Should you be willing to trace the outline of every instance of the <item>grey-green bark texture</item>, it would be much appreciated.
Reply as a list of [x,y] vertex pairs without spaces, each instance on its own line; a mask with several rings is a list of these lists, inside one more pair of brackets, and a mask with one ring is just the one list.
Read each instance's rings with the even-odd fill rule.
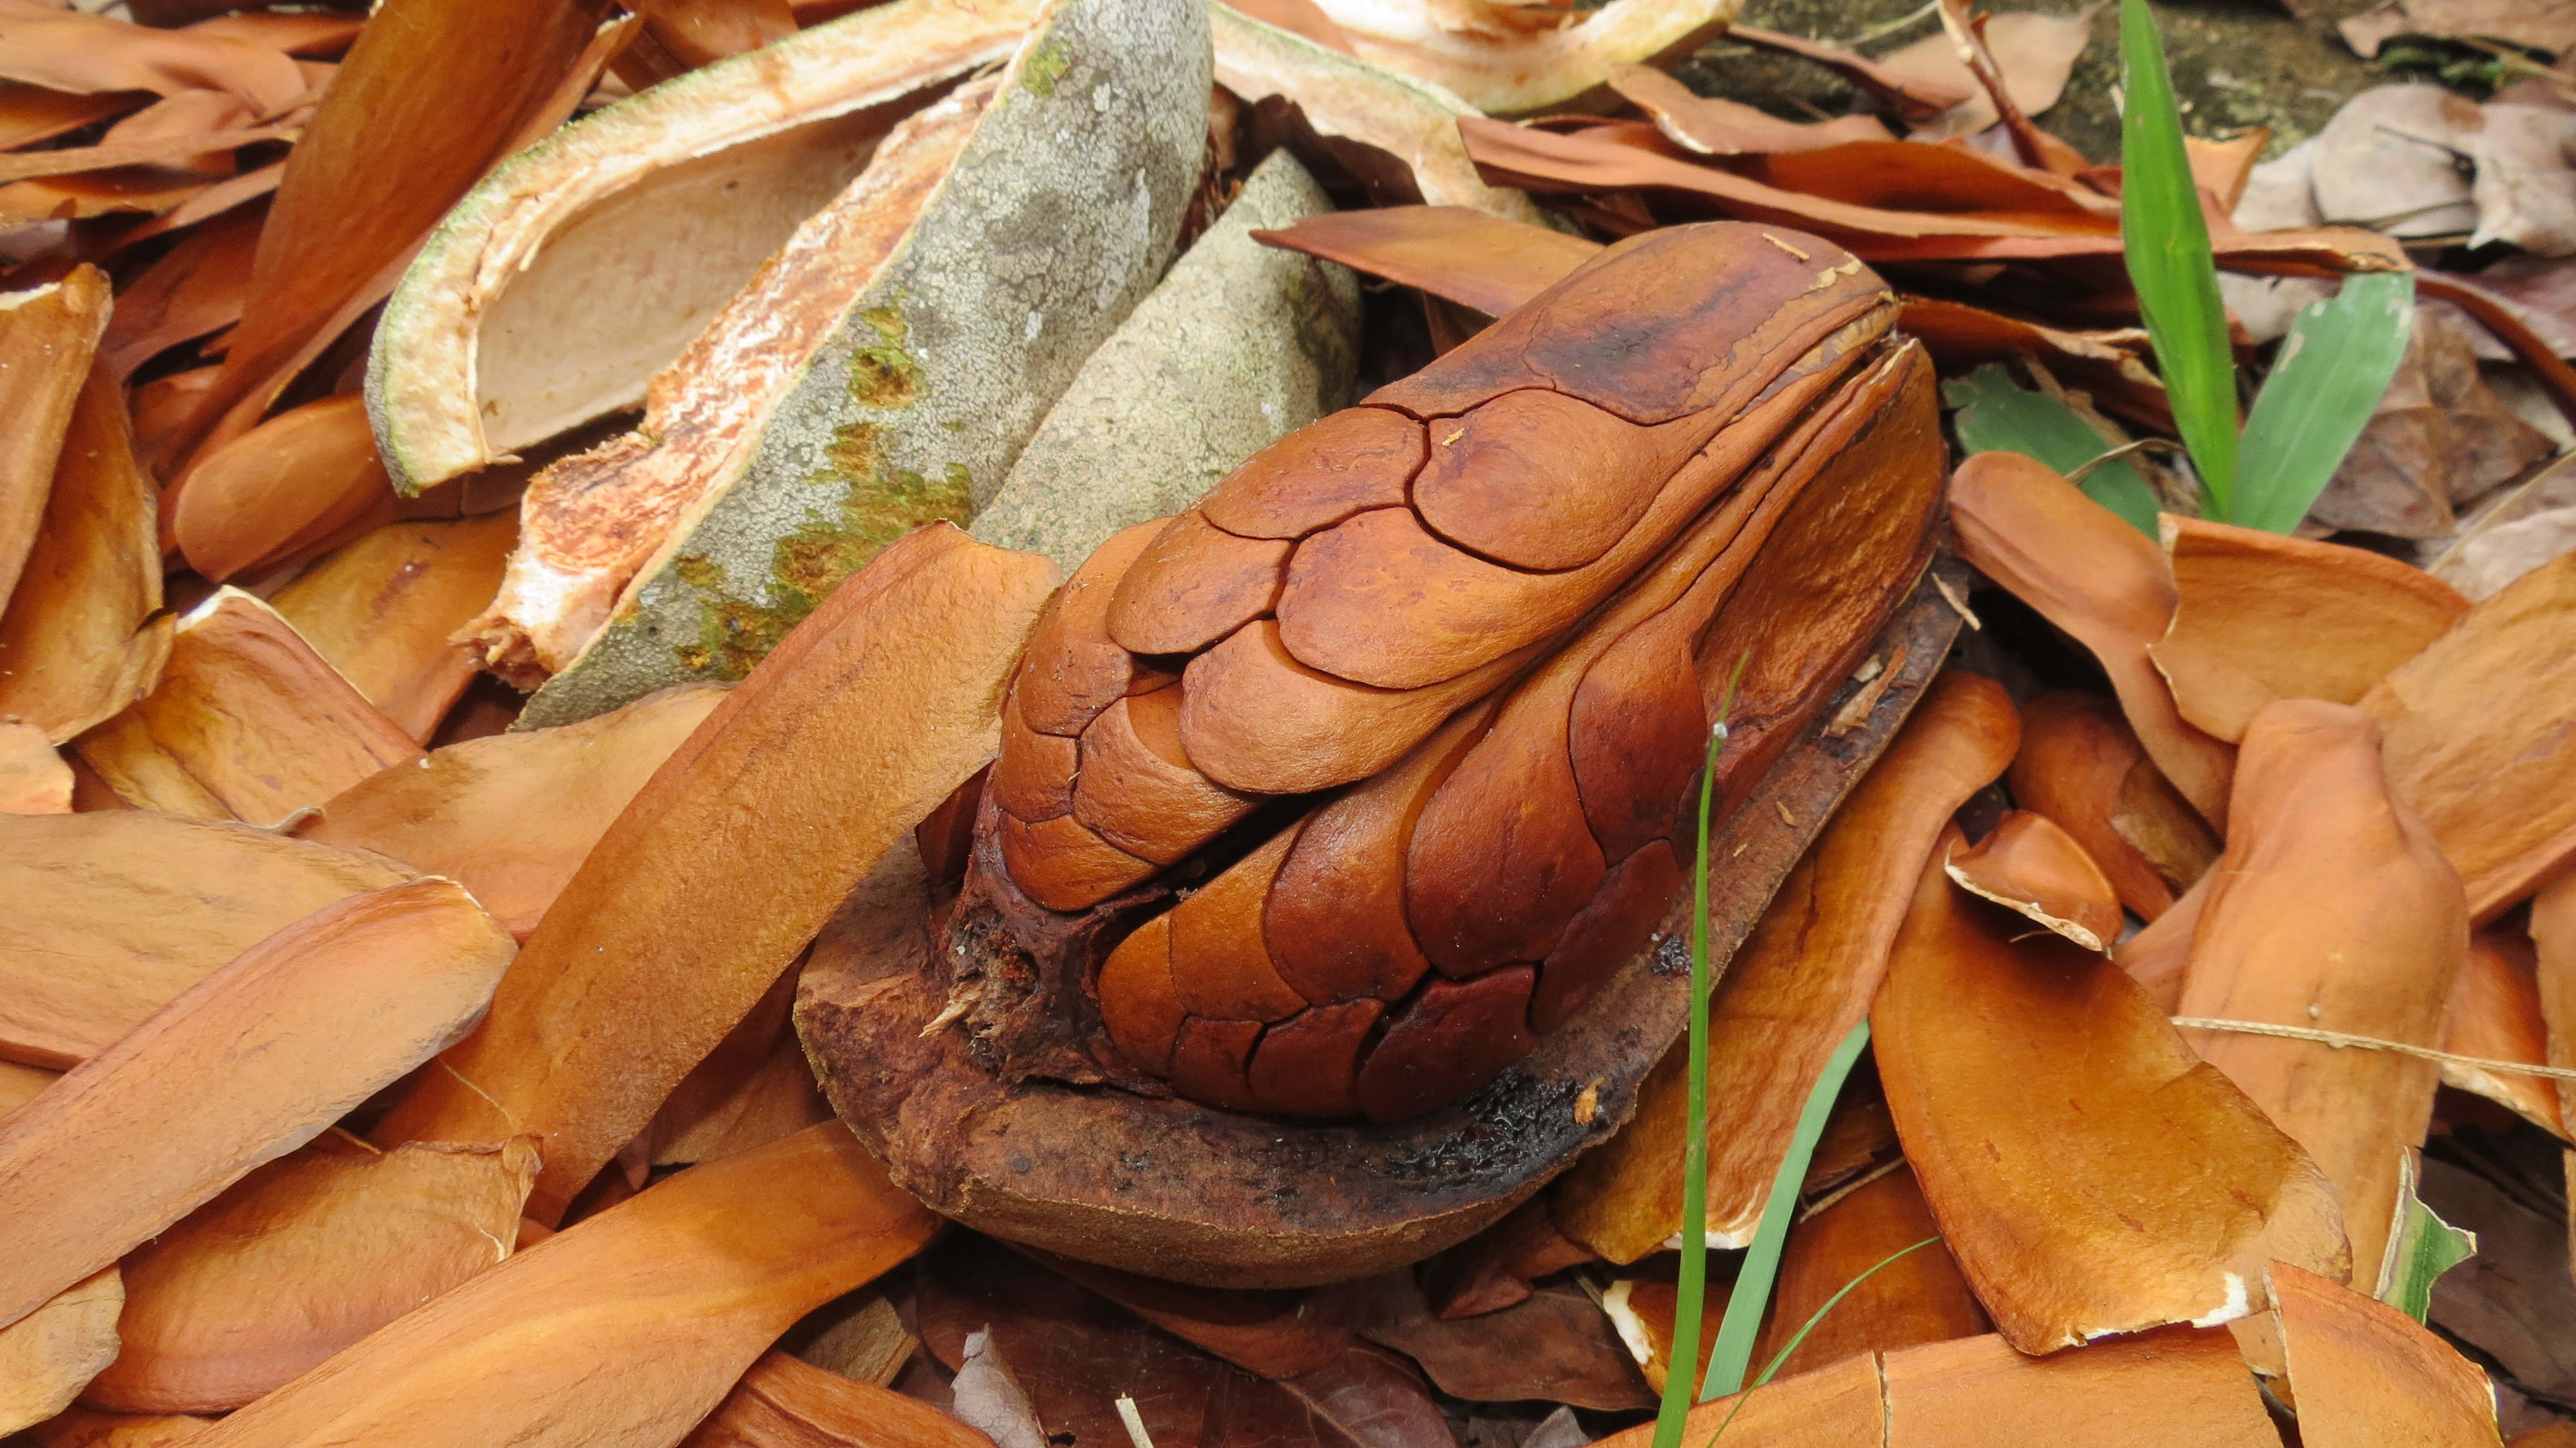
[[1213,58],[1203,0],[1060,0],[1033,29],[947,178],[767,422],[744,473],[699,504],[601,635],[528,701],[519,729],[580,720],[673,684],[740,678],[839,582],[912,525],[938,517],[962,519],[993,493],[1058,395],[1163,274],[1203,159]]
[[1253,241],[1252,230],[1281,227],[1332,205],[1306,170],[1283,148],[1256,168],[1238,197],[1089,361],[1046,419],[970,531],[982,542],[1049,553],[1069,575],[1113,532],[1185,509],[1236,466],[1283,435],[1345,405],[1354,382],[1360,322],[1358,282],[1347,268]]

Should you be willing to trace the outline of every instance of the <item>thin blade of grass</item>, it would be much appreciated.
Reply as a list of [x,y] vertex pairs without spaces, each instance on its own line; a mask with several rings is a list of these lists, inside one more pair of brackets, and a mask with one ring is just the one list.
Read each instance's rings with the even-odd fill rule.
[[[1806,1173],[1839,1091],[1871,1036],[1865,1020],[1845,1038],[1816,1080],[1732,1290],[1700,1394],[1704,1403],[1742,1390]],[[1675,1355],[1674,1362],[1691,1361]]]
[[2360,273],[2346,278],[2336,297],[2304,307],[2293,321],[2252,408],[2240,442],[2234,523],[2286,535],[2298,525],[2333,475],[2379,403],[2404,355],[2414,314],[2412,273]]
[[2235,377],[2223,303],[2217,290],[2211,242],[2186,153],[2178,107],[2158,34],[2144,0],[2122,0],[2121,49],[2124,95],[2122,138],[2122,230],[2126,264],[2170,399],[2178,430],[2202,477],[2208,517],[2241,522],[2236,516],[2237,428]]
[[[1816,1309],[1765,1367],[1752,1384],[1753,1390],[1768,1385],[1787,1361],[1842,1300],[1880,1271],[1916,1251],[1941,1239],[1936,1233],[1888,1255],[1852,1278]],[[1725,1432],[1751,1395],[1749,1390],[1741,1396],[1702,1448],[1711,1448]]]
[[2476,1254],[2478,1243],[2476,1234],[2451,1226],[2422,1201],[2416,1190],[2415,1155],[2409,1152],[2404,1164],[2396,1228],[2384,1259],[2377,1299],[2405,1312],[2419,1324],[2428,1320],[2431,1296],[2436,1279]]
[[[1963,453],[2002,451],[2027,455],[2070,477],[2108,450],[2108,443],[2066,403],[2015,384],[2002,365],[1988,362],[1967,377],[1943,383],[1944,400],[1958,410],[1954,422]],[[2093,468],[2078,485],[2084,493],[2150,537],[2158,536],[2158,500],[2146,481],[2124,461],[2112,460]]]
[[1751,656],[1741,657],[1725,692],[1707,745],[1696,820],[1691,948],[1692,989],[1686,1048],[1688,1081],[1682,1242],[1676,1289],[1675,1335],[1669,1360],[1678,1366],[1668,1372],[1659,1405],[1652,1448],[1679,1448],[1692,1399],[1688,1369],[1697,1359],[1706,1284],[1708,1163],[1707,1128],[1708,1039],[1713,979],[1710,968],[1709,839],[1717,762],[1728,737],[1727,719]]

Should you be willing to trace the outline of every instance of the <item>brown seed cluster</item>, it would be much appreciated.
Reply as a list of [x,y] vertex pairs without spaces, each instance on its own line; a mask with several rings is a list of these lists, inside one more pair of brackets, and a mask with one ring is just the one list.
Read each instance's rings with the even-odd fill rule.
[[1678,826],[1734,656],[1708,658],[1711,626],[1756,557],[1820,478],[1837,487],[1855,455],[1923,476],[1923,486],[1855,491],[1920,513],[1938,477],[1928,370],[1916,348],[1888,339],[1895,306],[1882,284],[1836,247],[1800,233],[1718,222],[1656,233],[1610,249],[1528,306],[1418,374],[1282,440],[1234,473],[1189,513],[1118,534],[1079,570],[1041,621],[1010,692],[970,890],[1012,894],[1059,917],[1098,911],[1134,919],[1095,977],[1102,1026],[1126,1059],[1194,1101],[1298,1117],[1400,1120],[1457,1099],[1496,1077],[1566,1019],[1647,942],[1685,878]]

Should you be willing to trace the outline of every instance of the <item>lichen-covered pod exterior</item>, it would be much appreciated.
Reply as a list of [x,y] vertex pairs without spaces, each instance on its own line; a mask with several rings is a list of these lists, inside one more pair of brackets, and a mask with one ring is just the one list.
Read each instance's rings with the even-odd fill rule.
[[1464,1096],[1508,1069],[1645,947],[1685,880],[1692,844],[1684,813],[1721,696],[1740,674],[1721,786],[1739,794],[1808,722],[1929,558],[1943,461],[1929,366],[1919,347],[1890,335],[1896,305],[1882,283],[1831,243],[1776,227],[1716,222],[1655,232],[1618,245],[1424,371],[1282,439],[1178,517],[1130,528],[1100,547],[1049,607],[1016,674],[959,904],[941,946],[978,1052],[1006,1074],[1107,1081],[1227,1108],[1305,1118],[1405,1119]]

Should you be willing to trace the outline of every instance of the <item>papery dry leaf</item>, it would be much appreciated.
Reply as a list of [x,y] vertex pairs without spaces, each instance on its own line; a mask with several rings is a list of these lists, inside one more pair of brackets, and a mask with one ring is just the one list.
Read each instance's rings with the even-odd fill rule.
[[[2472,337],[2481,334],[2454,306],[2418,303],[2399,367],[2353,447],[2309,512],[2318,525],[2428,539],[2447,537],[2456,531],[2455,515],[2552,454],[2556,445],[2517,414],[2485,383]],[[2444,284],[2429,274],[2418,289],[2421,295],[2460,299],[2484,311],[2488,300],[2469,283]],[[2562,409],[2576,391],[2557,389]]]
[[230,412],[229,433],[247,432],[282,384],[350,321],[384,295],[434,221],[535,124],[551,130],[578,100],[549,93],[582,54],[606,8],[604,0],[484,0],[468,6],[429,0],[388,0],[372,13],[289,160],[262,234],[245,311],[215,386],[201,395],[178,431],[179,452],[192,453]]
[[240,97],[262,114],[276,114],[297,100],[307,90],[299,70],[283,53],[267,46],[216,33],[159,30],[101,16],[72,13],[43,17],[25,12],[0,20],[0,77],[76,93],[142,89],[166,96],[198,89],[221,90]]
[[2088,950],[2107,952],[2123,926],[2120,904],[2108,878],[2074,838],[2046,816],[2024,809],[2007,812],[1993,831],[1974,846],[1953,851],[1943,865],[1952,882],[1982,898],[2011,909]]
[[182,342],[211,333],[240,320],[263,217],[245,211],[193,231],[126,288],[105,333],[100,352],[116,380],[122,383],[151,358]]
[[2172,624],[2150,652],[2185,720],[2219,739],[2236,742],[2253,713],[2276,698],[2306,698],[2351,704],[2391,670],[2416,654],[2466,614],[2470,604],[2448,585],[2417,568],[2368,551],[2167,514],[2161,522],[2178,598]]
[[2375,685],[2359,706],[2383,728],[2390,787],[2429,828],[2463,879],[2473,919],[2488,921],[2576,855],[2576,791],[2562,786],[2576,771],[2576,656],[2561,645],[2576,611],[2576,554],[2567,555],[2529,573],[2471,610],[2453,629]]
[[[2576,871],[2566,871],[2543,885],[2533,896],[2529,924],[2538,993],[2543,1017],[2547,1063],[2562,1067],[2576,1066]],[[2563,1123],[2566,1118],[2567,1086],[2558,1084]]]
[[1902,76],[1849,48],[1807,38],[1738,24],[1729,26],[1728,38],[1768,51],[1797,56],[1831,68],[1912,124],[1919,124],[1974,97],[1978,87],[1971,81],[1963,83],[1935,82]]
[[786,0],[642,0],[637,12],[645,18],[645,33],[683,67],[693,69],[724,57],[770,44],[797,31],[797,20]]
[[1594,1252],[1560,1232],[1554,1221],[1551,1202],[1543,1195],[1507,1214],[1500,1222],[1422,1264],[1419,1271],[1422,1287],[1433,1309],[1444,1318],[1466,1317],[1501,1309],[1528,1298],[1537,1279],[1596,1258]]
[[990,1439],[951,1416],[899,1392],[817,1368],[773,1350],[760,1356],[715,1410],[681,1442],[680,1448],[991,1448]]
[[[2073,66],[2090,42],[2094,5],[2065,16],[2020,10],[1994,14],[1980,28],[1981,36],[2004,80],[2006,93],[2024,116],[2035,116],[2055,105],[2064,91]],[[1972,135],[1996,123],[1999,111],[1961,59],[1949,35],[1935,33],[1881,57],[1877,64],[1913,86],[1967,90],[1971,98],[1913,128],[1912,136],[1933,140]]]
[[1330,145],[1335,139],[1394,159],[1415,197],[1432,205],[1470,207],[1502,218],[1538,224],[1543,215],[1525,193],[1484,183],[1461,145],[1457,127],[1460,118],[1480,114],[1456,95],[1335,50],[1222,3],[1210,11],[1217,80],[1232,93],[1256,105],[1274,96],[1293,104],[1337,156],[1345,149]]
[[2544,0],[2390,0],[2375,9],[2341,20],[2338,31],[2362,57],[2375,57],[2386,40],[2405,33],[2439,37],[2488,36],[2553,52],[2576,46],[2576,25],[2563,8]]
[[2160,1011],[2170,1015],[2178,1008],[2185,972],[2212,881],[2206,875],[2176,900],[2174,905],[2114,949],[2114,962],[2137,982]]
[[[312,1138],[333,1120],[452,1041],[478,1017],[513,953],[508,937],[453,882],[424,878],[339,901],[268,937],[181,994],[161,1011],[0,1123],[0,1201],[19,1249],[0,1262],[0,1321],[15,1321],[48,1297],[134,1248],[257,1167]],[[121,1183],[112,1197],[82,1190],[109,1169]]]
[[2565,554],[2576,551],[2576,506],[2561,506],[2497,525],[2464,538],[2433,564],[2434,575],[2457,588],[2473,602],[2485,600],[2525,574]]
[[[347,50],[364,25],[362,16],[324,11],[310,12],[245,11],[196,20],[184,28],[192,34],[219,36],[253,42],[292,56],[319,58],[332,58]],[[145,17],[144,24],[167,24],[158,17]]]
[[0,414],[12,419],[5,447],[0,447],[0,606],[9,600],[38,533],[65,434],[110,310],[109,283],[97,269],[82,265],[60,281],[0,297]]
[[1588,240],[1461,206],[1379,207],[1315,214],[1282,229],[1254,233],[1264,243],[1302,251],[1414,287],[1496,317],[1508,312],[1563,278],[1602,248]]
[[2428,237],[2468,232],[2476,220],[2468,178],[2453,166],[2453,147],[2464,152],[2481,119],[2475,104],[2431,83],[2374,86],[2343,104],[2319,135],[2312,182],[2319,213],[2326,221],[2367,225],[2398,237]]
[[22,1106],[58,1078],[60,1072],[10,1061],[0,1061],[0,1118]]
[[[1844,1448],[1873,1441],[1885,1448],[2039,1448],[2076,1442],[2091,1448],[2274,1448],[2280,1441],[2234,1347],[2223,1332],[2169,1328],[2130,1336],[2106,1338],[2083,1349],[2034,1358],[2015,1352],[1998,1335],[1968,1338],[1859,1357],[1698,1406],[1688,1415],[1684,1441],[1699,1445],[1731,1418],[1724,1441],[1754,1448]],[[1601,1441],[1600,1448],[1646,1448],[1653,1425],[1641,1425]]]
[[209,818],[236,818],[273,825],[387,767],[415,762],[422,753],[411,737],[383,716],[266,604],[249,594],[226,586],[180,620],[159,682],[152,693],[75,742],[82,761],[131,804]]
[[[1867,1015],[1925,856],[1953,810],[2004,770],[2017,743],[2017,723],[2002,687],[1981,676],[1953,671],[1940,675],[1879,763],[1859,784],[1785,883],[1720,980],[1712,1003],[1707,1232],[1712,1243],[1733,1246],[1749,1241],[1815,1076],[1851,1027]],[[1684,1054],[1676,1045],[1642,1087],[1636,1117],[1608,1143],[1581,1159],[1555,1189],[1556,1220],[1567,1234],[1613,1262],[1632,1262],[1680,1234],[1685,1106]]]
[[1483,3],[1443,5],[1421,0],[1316,0],[1362,60],[1437,86],[1485,112],[1521,114],[1582,104],[1599,93],[1612,66],[1686,56],[1725,27],[1740,7],[1727,0],[1616,0],[1595,10],[1570,12],[1542,6]]
[[800,971],[791,966],[727,1036],[674,1087],[648,1128],[653,1166],[713,1161],[778,1140],[832,1116],[788,1020]]
[[2483,1373],[2448,1344],[2400,1310],[2289,1264],[2277,1264],[2270,1273],[2303,1442],[2314,1448],[2493,1448],[2499,1443],[2493,1390]]
[[71,812],[74,783],[72,771],[43,729],[25,723],[0,723],[0,813],[33,814],[58,814]]
[[149,693],[157,684],[171,647],[174,623],[153,617],[163,604],[162,573],[154,519],[157,502],[152,486],[136,465],[124,398],[103,367],[94,369],[71,409],[36,538],[0,621],[0,716],[38,727],[56,743],[68,741]]
[[577,724],[477,738],[432,751],[413,767],[384,770],[359,782],[292,827],[296,837],[375,852],[457,880],[523,941],[629,801],[725,696],[719,686],[700,685],[665,691]]
[[2161,383],[2141,360],[2148,350],[2148,333],[2137,327],[2078,330],[2045,325],[1947,299],[1906,296],[1904,330],[1922,339],[1948,371],[1990,361],[2006,361],[2027,355],[2041,359],[2050,374],[2088,391],[2101,406],[2158,427],[2169,425],[2171,411]]
[[[2156,771],[2136,736],[2109,700],[2076,691],[2053,691],[2035,696],[2023,707],[2021,744],[2008,778],[2016,802],[2049,818],[2075,838],[2099,865],[2125,907],[2151,923],[2171,907],[2185,881],[2167,873],[2158,860],[2127,838],[2119,823],[2124,812],[2139,809],[2138,798],[2169,800],[2160,817],[2187,822],[2214,856],[2215,846],[2188,807]],[[2145,780],[2132,791],[2132,779]]]
[[2568,1270],[2568,1234],[2562,1214],[2540,1209],[2485,1175],[2435,1158],[2421,1158],[2416,1183],[2423,1204],[2445,1223],[2476,1237],[2476,1254],[2433,1281],[2427,1325],[2495,1361],[2499,1377],[2531,1396],[2564,1397],[2576,1384],[2576,1344],[2560,1325],[2576,1319],[2576,1278]]
[[1576,1284],[1552,1284],[1507,1309],[1453,1320],[1436,1316],[1407,1273],[1397,1272],[1375,1279],[1365,1337],[1409,1355],[1444,1394],[1469,1401],[1538,1399],[1598,1410],[1633,1410],[1651,1407],[1655,1398],[1630,1351],[1595,1299]]
[[[2440,1048],[2451,1054],[2488,1060],[2528,1062],[2535,1065],[2565,1064],[2552,1061],[2535,944],[2531,938],[2508,928],[2490,927],[2472,931],[2468,950],[2448,1007]],[[2561,1082],[2455,1062],[2443,1062],[2443,1083],[2490,1098],[2564,1140],[2571,1135],[2563,1114]],[[2535,902],[2534,931],[2539,931],[2541,906]]]
[[1359,1330],[1372,1313],[1370,1283],[1358,1281],[1305,1290],[1216,1288],[1175,1283],[1086,1263],[1033,1248],[1013,1249],[1195,1347],[1266,1379],[1283,1380],[1318,1371],[1343,1358],[1358,1340]]
[[652,1448],[671,1443],[715,1406],[762,1351],[803,1313],[873,1278],[918,1251],[939,1222],[893,1186],[845,1128],[833,1122],[727,1162],[691,1169],[548,1238],[393,1323],[208,1430],[202,1448],[365,1443],[377,1448],[502,1441],[547,1448]]
[[215,1420],[191,1415],[110,1415],[76,1406],[26,1431],[26,1439],[37,1448],[178,1448]]
[[1783,121],[1743,103],[1699,95],[1661,70],[1641,65],[1612,66],[1607,84],[1648,116],[1669,139],[1689,150],[1708,155],[1762,154],[1823,148],[1849,141],[1894,139],[1884,124],[1872,116],[1854,115],[1811,123]]
[[369,428],[363,398],[341,394],[291,410],[211,450],[192,467],[169,509],[171,534],[192,568],[219,583],[283,560],[381,511],[389,513],[396,502]]
[[211,1413],[238,1407],[293,1379],[371,1332],[506,1258],[537,1163],[533,1142],[524,1136],[500,1145],[411,1142],[384,1153],[335,1130],[251,1174],[126,1257],[121,1353],[81,1396],[90,1407],[129,1413]]
[[[1854,1356],[1986,1334],[1992,1326],[1945,1243],[1915,1246],[1940,1233],[1911,1168],[1899,1160],[1893,1168],[1809,1209],[1788,1232],[1771,1305],[1750,1362],[1766,1370],[1820,1309],[1825,1313],[1777,1369],[1782,1376],[1814,1371]],[[1880,1268],[1885,1259],[1909,1248],[1916,1249]]]
[[1325,1366],[1278,1381],[1263,1379],[1173,1339],[1111,1303],[987,1239],[959,1235],[922,1260],[917,1279],[919,1322],[925,1348],[944,1365],[963,1365],[969,1334],[987,1333],[994,1352],[1006,1362],[1045,1433],[1071,1433],[1079,1442],[1130,1442],[1112,1402],[1118,1392],[1134,1397],[1148,1437],[1158,1444],[1198,1444],[1205,1448],[1325,1448],[1354,1440],[1396,1448],[1440,1448],[1452,1440],[1427,1390],[1411,1368],[1374,1344],[1351,1345]]
[[2207,821],[2224,830],[2233,750],[2180,717],[2169,687],[2150,659],[2148,649],[2166,634],[2175,610],[2175,586],[2163,551],[2111,511],[2086,496],[2045,465],[2017,453],[1986,452],[1962,461],[1952,476],[1949,496],[1960,555],[2088,648],[2104,666],[2129,723],[2162,772]]
[[254,827],[138,811],[106,811],[48,818],[0,817],[0,894],[11,900],[11,930],[0,941],[0,1056],[62,1069],[98,1053],[206,975],[275,932],[347,896],[399,884],[410,876],[389,859],[285,839]]
[[[995,746],[997,697],[1055,574],[1043,557],[987,548],[942,525],[912,533],[834,593],[772,653],[754,679],[727,696],[592,851],[536,932],[483,1028],[401,1101],[375,1132],[380,1139],[485,1139],[509,1130],[539,1133],[546,1165],[529,1214],[550,1221],[615,1151],[644,1126],[665,1095],[747,1012],[887,847],[981,765]],[[815,859],[809,841],[834,840],[830,862]]]
[[246,127],[162,135],[132,140],[110,140],[97,146],[64,148],[28,153],[0,153],[0,184],[18,183],[39,178],[64,178],[119,171],[128,168],[228,172],[231,168],[227,151],[264,142],[293,139],[295,131],[280,127]]
[[119,1314],[126,1297],[118,1268],[112,1263],[86,1279],[62,1291],[27,1316],[0,1330],[0,1432],[13,1433],[62,1412],[89,1381],[120,1354]]
[[2314,1163],[2219,1071],[2200,1062],[2136,984],[2111,964],[1954,889],[1936,852],[1920,882],[1871,1016],[1876,1059],[1898,1131],[1952,1251],[2003,1336],[2024,1353],[2044,1352],[2178,1321],[2211,1327],[2260,1309],[2260,1273],[2275,1258],[2340,1272],[2350,1265],[2332,1191]]
[[311,645],[397,726],[424,743],[476,671],[472,652],[449,638],[491,598],[516,535],[517,518],[501,513],[473,519],[397,523],[375,530],[314,564],[271,599],[274,607]]
[[150,92],[116,91],[80,95],[17,82],[0,83],[0,150],[12,150],[49,140],[146,105]]
[[[2438,1049],[2446,1006],[2467,948],[2467,918],[2457,876],[2383,769],[2377,727],[2355,708],[2317,701],[2284,700],[2261,710],[2246,730],[2226,851],[2213,870],[2177,1002],[2177,1015],[2329,1030]],[[2190,1030],[2184,1038],[2304,1148],[2334,1185],[2352,1247],[2351,1274],[2367,1287],[2377,1281],[2394,1216],[2402,1154],[2422,1141],[2441,1069],[2432,1062],[2382,1051],[2349,1050],[2246,1033]]]

